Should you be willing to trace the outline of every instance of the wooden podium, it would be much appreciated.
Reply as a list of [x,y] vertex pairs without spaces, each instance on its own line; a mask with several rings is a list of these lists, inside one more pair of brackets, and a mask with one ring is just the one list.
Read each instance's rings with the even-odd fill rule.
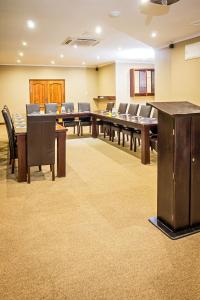
[[153,102],[148,104],[158,109],[158,159],[157,182],[157,217],[150,218],[149,221],[172,239],[177,239],[200,231],[200,107],[188,102]]

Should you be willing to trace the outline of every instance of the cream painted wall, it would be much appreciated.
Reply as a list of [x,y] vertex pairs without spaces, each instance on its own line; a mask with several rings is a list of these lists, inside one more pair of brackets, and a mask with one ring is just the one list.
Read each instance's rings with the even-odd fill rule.
[[[6,104],[10,109],[12,113],[16,112],[25,113],[25,104],[29,102],[29,79],[65,79],[65,100],[74,102],[75,106],[79,102],[88,101],[91,103],[92,109],[96,109],[93,97],[98,96],[97,74],[96,70],[92,68],[68,68],[46,67],[36,67],[0,66],[0,104],[1,108]],[[2,117],[0,117],[0,121],[2,121]]]
[[116,63],[116,104],[117,106],[120,102],[135,103],[144,103],[148,101],[153,101],[155,97],[130,97],[130,69],[135,68],[154,68],[154,64],[140,64],[120,63]]
[[175,49],[164,49],[157,51],[156,56],[156,100],[163,101],[189,101],[196,104],[200,105],[200,58],[196,59],[189,60],[185,61],[185,45],[193,43],[200,41],[200,37],[194,39],[179,43],[175,44]]
[[[98,96],[114,96],[116,95],[116,91],[115,72],[115,63],[111,64],[100,67],[99,68],[97,72],[97,78],[98,92]],[[106,100],[95,100],[95,102],[97,109],[101,110],[105,110],[108,101]]]

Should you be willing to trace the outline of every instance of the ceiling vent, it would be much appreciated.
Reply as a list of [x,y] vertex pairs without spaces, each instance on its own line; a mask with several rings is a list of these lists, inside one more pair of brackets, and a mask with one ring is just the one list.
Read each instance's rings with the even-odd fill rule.
[[170,5],[175,3],[179,1],[180,0],[150,0],[151,3],[163,5]]
[[66,39],[63,43],[65,45],[73,46],[76,45],[78,47],[85,47],[96,46],[100,41],[94,38],[89,38],[91,37],[87,38],[88,37],[73,38],[70,37]]

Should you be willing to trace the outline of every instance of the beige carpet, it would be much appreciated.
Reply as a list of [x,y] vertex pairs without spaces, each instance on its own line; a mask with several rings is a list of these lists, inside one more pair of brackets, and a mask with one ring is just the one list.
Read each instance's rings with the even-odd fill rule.
[[139,158],[139,151],[136,156],[128,151],[109,144],[99,139],[86,138],[76,139],[72,138],[67,140],[67,177],[52,182],[48,166],[44,168],[41,175],[36,167],[32,169],[32,184],[17,183],[15,175],[10,175],[10,170],[7,166],[7,139],[4,126],[0,126],[0,194],[0,299],[26,300],[39,299],[69,299],[76,300],[105,299],[121,300],[130,299],[182,300],[200,299],[200,233],[177,241],[172,241],[151,225],[148,221],[148,217],[156,214],[156,154],[152,154],[152,164],[147,166],[141,165]]

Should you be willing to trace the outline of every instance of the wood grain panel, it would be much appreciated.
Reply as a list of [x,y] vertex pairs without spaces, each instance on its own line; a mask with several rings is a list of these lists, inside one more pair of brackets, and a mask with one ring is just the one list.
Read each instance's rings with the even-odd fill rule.
[[47,85],[47,81],[37,80],[31,80],[29,81],[30,97],[30,103],[36,104],[43,105],[48,102]]
[[200,137],[200,116],[194,116],[192,117],[191,128],[191,192],[190,213],[190,225],[192,226],[199,225],[200,223]]

